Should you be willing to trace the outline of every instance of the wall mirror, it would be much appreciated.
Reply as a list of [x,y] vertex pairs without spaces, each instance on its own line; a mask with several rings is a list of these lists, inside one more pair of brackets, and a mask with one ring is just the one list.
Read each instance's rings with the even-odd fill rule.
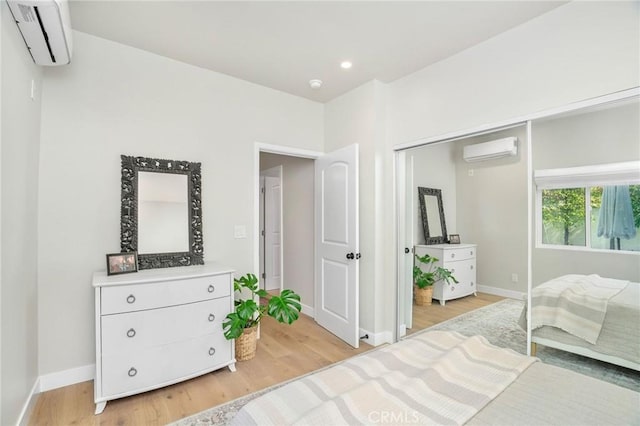
[[447,233],[442,198],[440,189],[427,188],[423,187],[418,187],[419,201],[421,212],[425,241],[425,245],[447,243]]
[[203,250],[201,196],[201,167],[200,163],[127,156],[122,155],[121,160],[121,252],[138,251],[139,269],[148,269],[203,264]]

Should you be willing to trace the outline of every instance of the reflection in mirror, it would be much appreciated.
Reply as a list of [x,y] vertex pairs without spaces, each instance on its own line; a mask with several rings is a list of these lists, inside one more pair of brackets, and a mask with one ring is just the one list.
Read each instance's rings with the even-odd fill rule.
[[420,206],[425,240],[425,244],[439,244],[447,242],[447,237],[446,224],[441,193],[441,189],[418,187]]
[[189,250],[188,201],[188,187],[187,176],[182,174],[168,174],[152,172],[140,172],[138,174],[138,254],[144,254],[174,252],[185,252]]
[[127,156],[123,155],[121,173],[121,252],[138,252],[139,269],[147,269],[204,264],[203,249],[200,163]]
[[443,236],[442,229],[440,222],[440,217],[438,205],[438,198],[434,195],[424,195],[424,200],[426,207],[428,226],[430,237],[434,238]]

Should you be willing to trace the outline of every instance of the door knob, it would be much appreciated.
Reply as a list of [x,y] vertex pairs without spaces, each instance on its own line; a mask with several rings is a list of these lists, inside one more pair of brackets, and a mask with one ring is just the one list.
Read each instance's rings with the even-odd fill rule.
[[354,253],[350,252],[352,253],[348,253],[346,256],[347,259],[352,260],[355,258]]
[[405,248],[404,250],[405,254],[406,254],[410,253],[410,249],[409,248]]

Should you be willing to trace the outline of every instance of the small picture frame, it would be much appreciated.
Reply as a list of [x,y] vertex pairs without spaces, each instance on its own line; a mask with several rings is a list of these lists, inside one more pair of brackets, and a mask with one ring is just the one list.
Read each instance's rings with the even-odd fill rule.
[[449,243],[452,244],[460,244],[460,235],[458,234],[450,234],[449,239]]
[[106,255],[107,269],[107,275],[113,275],[127,273],[138,272],[138,265],[137,252],[126,252],[124,253],[115,253]]

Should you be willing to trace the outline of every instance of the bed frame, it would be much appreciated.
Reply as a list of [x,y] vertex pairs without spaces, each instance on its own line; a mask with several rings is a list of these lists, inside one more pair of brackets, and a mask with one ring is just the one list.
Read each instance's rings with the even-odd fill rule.
[[557,349],[587,357],[638,371],[640,371],[640,364],[629,360],[618,357],[600,353],[583,347],[567,344],[546,338],[536,337],[532,335],[531,340],[531,356],[536,356],[537,348],[537,344]]

